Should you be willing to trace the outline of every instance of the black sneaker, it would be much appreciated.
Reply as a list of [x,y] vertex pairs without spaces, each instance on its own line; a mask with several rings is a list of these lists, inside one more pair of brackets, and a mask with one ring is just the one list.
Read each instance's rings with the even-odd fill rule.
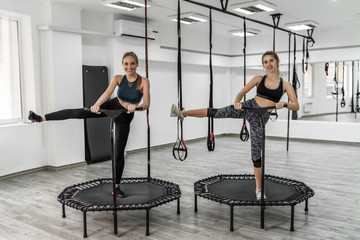
[[124,198],[128,196],[122,191],[121,191],[119,187],[117,188],[115,188],[115,192],[116,196],[120,198]]
[[29,111],[28,119],[32,121],[33,123],[36,122],[42,122],[42,118],[41,116],[36,114],[32,111]]

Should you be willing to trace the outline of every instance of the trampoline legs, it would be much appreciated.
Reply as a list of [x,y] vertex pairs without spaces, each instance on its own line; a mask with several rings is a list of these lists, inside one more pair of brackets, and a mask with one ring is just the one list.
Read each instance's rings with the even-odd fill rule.
[[230,231],[233,232],[234,230],[234,220],[233,222],[234,216],[234,206],[231,206],[230,211]]
[[197,203],[197,196],[198,195],[194,194],[194,201],[195,205],[194,208],[194,212],[198,212]]
[[178,198],[177,201],[177,214],[180,214],[180,198]]
[[65,209],[65,203],[62,203],[62,218],[66,218]]
[[86,211],[84,211],[83,214],[83,224],[84,232],[83,237],[86,238],[87,238],[87,228],[86,215]]
[[117,235],[118,234],[118,230],[117,225],[118,227],[117,220],[117,211],[116,208],[113,212],[114,220],[114,235]]
[[305,204],[305,210],[307,213],[308,209],[308,199],[306,199]]
[[293,233],[294,229],[294,207],[292,204],[291,209],[291,222],[290,231],[292,231]]
[[264,229],[264,221],[265,209],[265,205],[261,205],[261,229]]
[[150,235],[149,230],[149,209],[146,209],[146,236],[149,236]]

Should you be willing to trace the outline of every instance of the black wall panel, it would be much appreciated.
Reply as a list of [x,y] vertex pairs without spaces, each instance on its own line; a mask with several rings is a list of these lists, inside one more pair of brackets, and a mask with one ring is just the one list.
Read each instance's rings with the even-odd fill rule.
[[[111,158],[110,128],[110,118],[96,118],[92,119],[84,119],[85,135],[85,149],[86,161],[89,163],[107,160]],[[92,106],[106,89],[108,86],[108,70],[106,66],[89,66],[83,65],[83,97],[84,107],[88,107]]]

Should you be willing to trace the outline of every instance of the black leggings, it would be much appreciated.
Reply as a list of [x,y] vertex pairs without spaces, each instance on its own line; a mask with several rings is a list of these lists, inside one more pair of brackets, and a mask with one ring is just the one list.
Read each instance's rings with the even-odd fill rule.
[[[125,113],[116,118],[115,119],[115,131],[116,155],[116,184],[119,184],[123,173],[125,162],[124,156],[125,148],[127,141],[130,129],[130,124],[134,116],[134,113],[129,114]],[[46,121],[58,120],[75,119],[97,118],[102,117],[106,117],[105,113],[98,114],[86,111],[82,108],[77,109],[66,109],[51,113],[45,115]],[[116,97],[106,102],[101,105],[100,108],[105,109],[124,109],[124,108]]]

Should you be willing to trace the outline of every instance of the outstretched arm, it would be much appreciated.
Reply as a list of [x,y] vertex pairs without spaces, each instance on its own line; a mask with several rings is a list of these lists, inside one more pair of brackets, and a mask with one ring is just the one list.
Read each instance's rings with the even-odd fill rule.
[[262,78],[262,76],[258,75],[260,76],[256,76],[249,81],[241,90],[236,96],[234,102],[234,108],[237,109],[241,109],[241,105],[240,103],[245,94],[249,92],[252,88],[258,85]]
[[110,98],[117,85],[119,84],[122,78],[123,77],[119,75],[115,75],[112,80],[108,87],[105,91],[98,99],[95,104],[91,107],[91,110],[92,112],[100,114],[99,110],[101,105],[107,100]]

